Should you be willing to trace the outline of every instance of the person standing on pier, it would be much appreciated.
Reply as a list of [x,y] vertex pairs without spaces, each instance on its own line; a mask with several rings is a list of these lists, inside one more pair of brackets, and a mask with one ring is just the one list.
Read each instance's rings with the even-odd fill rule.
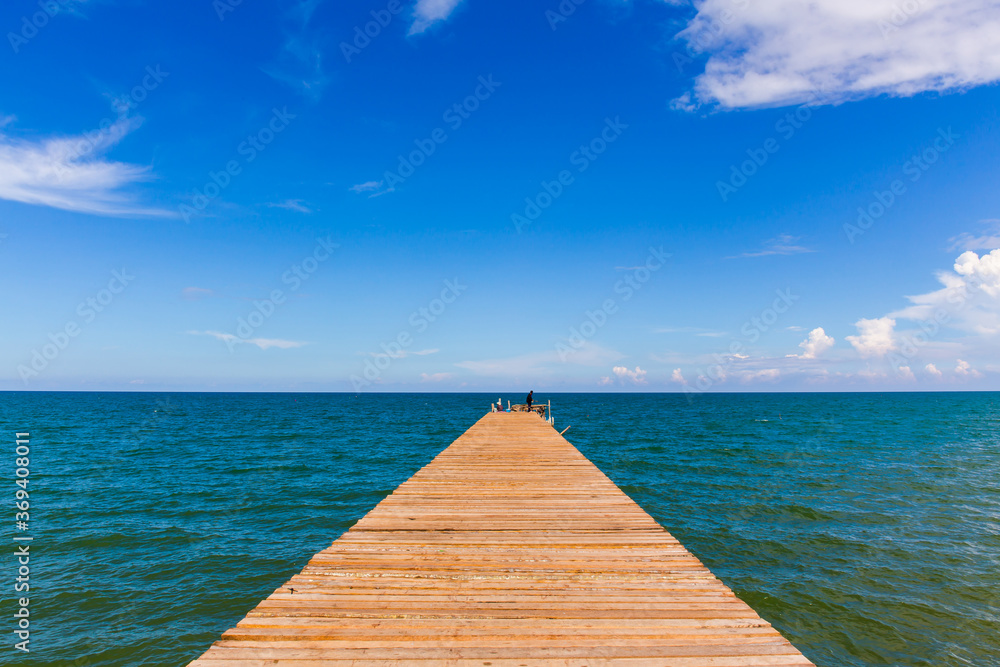
[[526,399],[527,408],[529,412],[530,412],[532,408],[533,398],[533,390],[530,390],[528,395]]

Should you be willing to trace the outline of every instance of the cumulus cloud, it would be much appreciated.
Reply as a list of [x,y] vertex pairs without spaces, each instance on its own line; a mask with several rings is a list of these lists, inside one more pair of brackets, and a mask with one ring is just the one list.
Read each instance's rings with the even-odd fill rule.
[[860,319],[855,324],[860,334],[856,336],[847,336],[846,338],[862,357],[874,357],[883,356],[897,347],[894,338],[894,328],[897,322],[889,316],[875,319]]
[[954,267],[955,271],[965,279],[967,283],[976,285],[990,296],[995,297],[1000,296],[1000,249],[994,249],[989,254],[985,254],[981,257],[972,251],[966,251],[957,258]]
[[897,369],[897,373],[901,379],[908,381],[915,381],[915,376],[912,370],[909,366],[901,366]]
[[619,384],[631,383],[632,384],[646,384],[646,371],[637,366],[633,371],[624,366],[614,366],[612,369],[613,378],[608,376],[601,378],[600,383],[605,385],[610,384],[617,380]]
[[677,101],[677,106],[688,108],[706,103],[731,108],[742,108],[803,103],[820,97],[833,103],[883,94],[906,97],[925,91],[949,91],[1000,81],[1000,51],[996,47],[996,36],[1000,31],[1000,4],[978,0],[915,0],[907,4],[894,0],[771,0],[767,2],[734,2],[730,0],[696,0],[697,14],[678,37],[688,42],[692,51],[709,54],[705,70],[695,81],[695,88]]
[[938,271],[937,278],[943,287],[930,293],[906,297],[912,305],[890,314],[894,317],[927,322],[941,318],[941,312],[946,315],[948,325],[972,333],[992,337],[1000,332],[1000,249],[995,249],[981,256],[972,251],[966,251],[957,258],[951,271]]
[[932,363],[928,363],[925,367],[925,371],[933,378],[937,379],[942,377],[943,373]]
[[460,4],[461,0],[417,0],[414,10],[414,21],[409,31],[410,35],[422,33],[435,23],[447,19],[455,8]]
[[827,335],[822,327],[818,327],[809,332],[808,338],[798,345],[804,350],[801,355],[790,355],[788,356],[804,359],[814,359],[830,348],[835,344],[835,339]]
[[134,216],[168,216],[173,214],[167,211],[140,205],[125,191],[129,186],[152,179],[149,167],[107,160],[103,155],[141,125],[141,119],[122,117],[96,130],[75,136],[29,140],[15,139],[0,131],[0,198],[13,201],[97,215]]
[[675,368],[671,375],[671,381],[684,385],[688,384],[684,377],[680,368]]
[[968,378],[979,378],[983,376],[979,371],[972,369],[970,363],[958,358],[955,372],[959,377]]

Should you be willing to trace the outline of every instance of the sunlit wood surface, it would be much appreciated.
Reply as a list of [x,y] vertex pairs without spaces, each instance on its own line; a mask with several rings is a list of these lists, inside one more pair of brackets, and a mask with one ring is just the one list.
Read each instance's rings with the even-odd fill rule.
[[263,601],[191,665],[195,667],[317,667],[321,665],[653,665],[683,667],[787,666],[812,664],[546,422],[533,413],[489,413],[328,547],[314,556],[305,569]]

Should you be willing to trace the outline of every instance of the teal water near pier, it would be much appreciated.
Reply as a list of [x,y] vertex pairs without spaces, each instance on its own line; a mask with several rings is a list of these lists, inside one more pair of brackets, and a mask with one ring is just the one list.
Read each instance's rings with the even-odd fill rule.
[[[864,394],[537,394],[537,402],[552,400],[558,430],[573,425],[565,436],[814,662],[825,667],[873,665],[1000,666],[1000,393]],[[13,557],[0,575],[4,592],[0,614],[0,664],[121,667],[185,665],[421,466],[427,463],[485,412],[495,394],[278,394],[0,393],[0,425],[9,445],[0,464],[10,500],[5,534],[14,553],[15,432],[30,431],[31,654],[14,651]]]

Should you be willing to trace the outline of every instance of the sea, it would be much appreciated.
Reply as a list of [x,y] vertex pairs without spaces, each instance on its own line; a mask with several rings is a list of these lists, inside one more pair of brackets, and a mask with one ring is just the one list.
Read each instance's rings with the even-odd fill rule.
[[[201,654],[225,631],[482,416],[497,398],[521,403],[523,394],[166,393],[0,393],[0,492],[6,557],[0,559],[0,664],[75,667],[183,666]],[[575,446],[816,664],[822,666],[1000,666],[1000,393],[536,394],[536,402],[551,402],[556,425]],[[30,653],[16,649],[21,597],[28,597]],[[24,546],[31,555],[26,578],[15,553]],[[17,456],[17,433],[24,433],[29,456]],[[28,517],[18,526],[15,503],[26,501]],[[14,592],[20,576],[31,591]]]

